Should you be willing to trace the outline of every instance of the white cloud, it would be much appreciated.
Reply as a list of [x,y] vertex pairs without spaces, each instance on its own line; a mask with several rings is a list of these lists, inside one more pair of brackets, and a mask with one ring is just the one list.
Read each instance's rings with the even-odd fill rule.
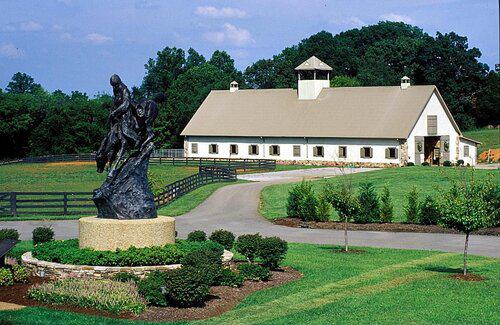
[[382,20],[386,21],[403,22],[409,24],[413,23],[414,21],[412,18],[406,15],[397,14],[393,13],[389,13],[381,16],[380,17]]
[[202,16],[206,16],[214,18],[243,18],[247,16],[246,12],[240,9],[228,7],[218,8],[211,6],[201,6],[196,8],[195,14]]
[[7,43],[0,45],[0,55],[8,58],[15,59],[19,58],[24,55],[24,51],[21,49],[17,48],[14,44],[10,43]]
[[35,21],[28,21],[20,23],[20,30],[25,31],[38,31],[43,29],[43,26],[39,23]]
[[112,38],[98,33],[91,33],[86,35],[85,39],[90,42],[96,44],[101,44],[112,41]]
[[227,23],[225,23],[223,31],[209,32],[204,34],[205,39],[211,42],[219,44],[225,42],[229,43],[236,46],[244,46],[256,43],[252,37],[250,32],[246,29],[242,28],[238,28],[237,26]]
[[52,26],[52,30],[55,31],[62,31],[63,29],[63,27],[61,25],[55,24],[53,25]]
[[338,25],[343,25],[353,27],[360,27],[366,25],[366,22],[355,16],[352,16],[348,18],[334,19],[333,18],[330,22],[333,24]]

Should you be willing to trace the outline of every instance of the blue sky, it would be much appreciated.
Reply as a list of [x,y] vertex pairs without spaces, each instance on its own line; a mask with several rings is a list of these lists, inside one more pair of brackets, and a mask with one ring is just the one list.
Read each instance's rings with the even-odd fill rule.
[[128,86],[140,84],[145,72],[144,65],[149,57],[155,57],[157,51],[167,46],[174,46],[186,49],[193,47],[208,58],[215,49],[227,50],[235,60],[237,67],[242,69],[260,58],[267,58],[319,31],[324,30],[335,33],[384,20],[402,21],[419,26],[434,37],[436,31],[446,32],[453,31],[468,37],[470,46],[478,47],[484,53],[481,60],[493,68],[499,61],[499,21],[497,0],[436,0],[324,1],[306,0],[272,1],[259,0],[245,1],[197,1],[125,0],[121,1],[81,0],[0,0],[0,88],[5,88],[12,75],[19,70],[30,74],[49,91],[60,89],[66,92],[80,90],[92,95],[101,91],[109,92],[108,79],[112,73],[118,73]]

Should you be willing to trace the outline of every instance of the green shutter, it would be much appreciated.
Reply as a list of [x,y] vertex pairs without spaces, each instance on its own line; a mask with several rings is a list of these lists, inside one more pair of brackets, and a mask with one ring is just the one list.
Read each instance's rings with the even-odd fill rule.
[[399,158],[398,153],[398,148],[395,148],[395,157],[396,159]]
[[313,147],[313,156],[316,157],[317,157],[317,147],[315,147],[317,146]]
[[385,158],[388,159],[390,158],[390,148],[386,148],[385,151]]

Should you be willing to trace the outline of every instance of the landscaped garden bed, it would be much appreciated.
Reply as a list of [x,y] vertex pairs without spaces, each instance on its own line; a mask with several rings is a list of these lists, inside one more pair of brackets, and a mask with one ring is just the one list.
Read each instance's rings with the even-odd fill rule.
[[[347,223],[348,230],[353,231],[374,231],[397,232],[407,232],[430,233],[442,233],[459,234],[461,233],[453,229],[443,227],[436,225],[425,225],[401,223],[369,223],[365,224],[351,223]],[[299,218],[282,218],[278,219],[274,219],[272,223],[279,225],[298,228],[328,229],[339,230],[344,230],[344,223],[337,221],[315,222],[317,221],[303,221]],[[470,233],[474,235],[481,235],[500,236],[500,227],[494,227],[492,228],[486,228]]]

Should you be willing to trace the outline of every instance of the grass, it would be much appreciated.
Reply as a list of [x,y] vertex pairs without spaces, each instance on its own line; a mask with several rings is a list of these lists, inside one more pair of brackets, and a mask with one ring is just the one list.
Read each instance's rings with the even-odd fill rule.
[[500,148],[500,129],[480,129],[476,130],[463,132],[464,136],[469,137],[482,143],[478,148],[478,155],[483,152],[489,149],[496,149]]
[[[208,324],[247,324],[254,323],[277,324],[321,324],[342,323],[346,324],[371,323],[397,324],[404,323],[427,324],[431,323],[452,324],[500,324],[500,312],[497,305],[500,286],[500,260],[491,258],[471,256],[469,260],[472,272],[486,277],[485,281],[469,282],[449,278],[449,274],[459,272],[463,256],[459,254],[425,251],[365,248],[366,252],[361,254],[333,254],[330,246],[307,244],[290,244],[290,249],[284,264],[292,267],[303,273],[304,277],[297,281],[254,293],[241,302],[236,308],[220,316],[203,321]],[[29,307],[21,310],[0,312],[0,318],[8,322],[37,324],[132,324],[132,321],[103,318],[37,307]]]
[[[463,178],[465,174],[470,176],[470,169],[446,167],[430,167],[414,166],[414,167],[386,169],[349,175],[355,188],[362,182],[373,182],[379,193],[385,184],[389,187],[394,207],[394,221],[405,221],[404,214],[404,207],[406,203],[406,196],[412,186],[416,186],[422,199],[427,195],[435,196],[439,195],[439,191],[447,188],[453,180],[459,180]],[[274,219],[286,217],[286,203],[289,190],[295,185],[292,183],[274,185],[264,188],[261,194],[260,212],[266,219]],[[330,186],[339,186],[344,179],[341,177],[335,177],[328,179],[324,179],[313,181],[313,188],[318,194],[327,183]],[[493,174],[497,182],[500,181],[500,174],[498,171],[474,170],[474,177],[485,178],[489,174]],[[337,216],[334,211],[331,216],[332,220],[337,220]]]

